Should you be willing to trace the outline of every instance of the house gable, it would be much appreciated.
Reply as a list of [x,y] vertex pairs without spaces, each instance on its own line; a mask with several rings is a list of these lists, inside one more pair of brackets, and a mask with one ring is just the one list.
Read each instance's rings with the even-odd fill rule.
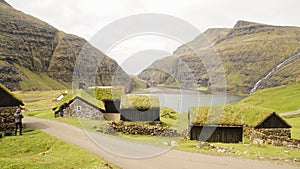
[[80,97],[76,96],[75,98],[71,100],[71,102],[67,108],[65,110],[65,116],[69,117],[78,118],[84,118],[98,120],[100,119],[101,121],[103,118],[103,110],[98,107],[95,105],[85,100]]
[[102,113],[106,111],[93,104],[78,96],[77,96],[71,100],[74,100],[72,102],[76,100],[79,100],[92,107],[95,109],[96,109],[102,112]]
[[274,113],[271,114],[257,125],[254,128],[283,128],[291,128],[291,127],[287,122],[274,112]]
[[23,102],[18,99],[12,94],[10,92],[7,88],[0,84],[0,107],[8,107],[15,106],[24,105]]

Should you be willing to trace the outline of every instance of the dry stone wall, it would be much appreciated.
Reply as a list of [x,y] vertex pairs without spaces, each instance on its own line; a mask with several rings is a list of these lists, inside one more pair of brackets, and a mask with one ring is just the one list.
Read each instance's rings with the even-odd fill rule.
[[8,130],[13,130],[15,126],[14,121],[14,114],[17,108],[18,107],[0,107],[0,131],[4,131],[10,129]]
[[269,144],[277,146],[283,146],[291,148],[295,148],[300,149],[300,140],[292,139],[291,136],[291,130],[287,128],[276,128],[262,129],[258,129],[248,128],[246,132],[244,133],[247,133],[246,137],[247,137],[251,140],[253,144],[263,145],[265,144]]
[[[160,126],[159,122],[153,122],[152,122],[154,125],[140,125],[133,123],[131,123],[127,124],[121,121],[119,122],[108,122],[105,124],[99,126],[97,130],[99,132],[101,132],[107,134],[113,134],[116,132],[120,132],[125,134],[138,135],[146,135],[159,136],[174,137],[178,137],[185,136],[185,132],[181,133],[176,130],[166,127]],[[156,123],[156,125],[154,124],[155,123]]]

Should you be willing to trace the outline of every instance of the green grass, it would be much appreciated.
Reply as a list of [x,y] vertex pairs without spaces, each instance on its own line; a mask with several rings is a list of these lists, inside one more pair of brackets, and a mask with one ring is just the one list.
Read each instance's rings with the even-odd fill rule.
[[[269,160],[269,157],[296,158],[300,158],[300,151],[295,149],[291,149],[283,147],[278,147],[269,145],[261,146],[254,145],[250,144],[249,140],[244,139],[244,143],[247,145],[241,144],[231,144],[213,143],[214,146],[226,148],[233,148],[234,152],[240,152],[236,154],[227,154],[216,152],[211,151],[207,149],[199,149],[195,146],[200,142],[181,138],[162,137],[156,136],[130,135],[123,134],[119,134],[111,136],[127,140],[156,145],[163,146],[162,142],[178,141],[179,145],[176,149],[187,151],[196,152],[207,154],[227,155],[236,156],[244,158],[259,159]],[[101,125],[101,121],[91,120],[87,119],[67,118],[54,118],[53,111],[49,109],[47,110],[43,110],[32,112],[24,113],[27,115],[55,120],[73,125],[87,130],[96,132],[97,126]],[[162,107],[161,110],[161,120],[164,125],[172,126],[172,128],[180,130],[181,129],[187,129],[188,126],[187,113],[183,113],[179,114],[173,110],[168,108]],[[243,102],[231,105],[227,105],[225,109],[230,113],[237,110],[240,111],[251,112],[254,110],[269,110],[271,109],[260,108]],[[299,124],[300,118],[299,116],[286,117],[286,121],[293,126],[292,131],[292,137],[300,139],[300,128]],[[246,150],[249,154],[243,154]],[[252,121],[255,121],[255,118],[252,118]],[[300,165],[297,162],[296,165]]]
[[113,168],[117,168],[95,155],[93,155],[75,146],[68,144],[49,135],[38,130],[30,132],[24,132],[23,136],[15,136],[7,137],[3,138],[0,142],[0,169],[23,168],[33,169],[36,168],[56,169],[73,168],[103,168],[108,165]]
[[37,110],[42,109],[48,109],[57,106],[58,101],[55,101],[56,98],[65,92],[65,90],[52,90],[50,91],[25,91],[27,92],[19,91],[13,92],[15,95],[21,98],[25,105],[26,110],[29,111]]
[[300,141],[300,115],[295,115],[293,116],[285,117],[285,119],[292,127],[291,131],[292,137],[292,138],[299,139]]
[[[226,154],[225,155],[242,157],[242,158],[259,159],[266,160],[270,160],[270,157],[279,157],[285,159],[292,159],[296,158],[299,159],[300,155],[300,151],[296,149],[287,148],[278,146],[266,145],[262,145],[264,146],[250,144],[249,140],[245,139],[244,138],[244,143],[236,144],[214,143],[210,143],[216,147],[226,148],[232,150],[236,153],[230,154]],[[187,151],[194,152],[209,154],[224,155],[222,152],[211,151],[209,148],[196,148],[196,147],[199,143],[198,141],[188,140],[183,140],[179,143],[179,147],[175,147],[175,149]],[[295,164],[299,166],[300,166],[299,162]]]
[[241,101],[239,102],[241,103],[245,103],[250,104],[256,106],[272,109],[273,109],[278,113],[288,112],[293,111],[300,109],[300,83],[295,83],[297,84],[286,85],[274,88],[266,89],[257,91]]
[[93,89],[88,89],[86,92],[91,95],[94,96],[95,96],[96,99],[101,100],[120,100],[121,96],[125,94],[125,90],[123,86],[117,86],[110,88],[111,87],[106,88],[104,87],[97,87]]
[[20,83],[20,85],[23,91],[32,91],[37,90],[42,91],[57,90],[61,90],[70,88],[70,86],[67,86],[51,78],[45,74],[43,73],[34,73],[28,69],[27,69],[16,64],[13,66],[16,66],[24,75],[24,77]]
[[190,109],[191,123],[196,124],[205,125],[203,124],[222,125],[230,125],[228,126],[237,125],[242,125],[255,126],[260,122],[270,115],[270,114],[274,112],[274,110],[251,105],[249,104],[237,103],[235,104],[231,104],[225,105],[224,109],[222,110],[220,106],[208,107],[210,106],[191,107]]
[[159,108],[160,106],[159,100],[158,98],[154,96],[136,95],[123,95],[121,98],[121,104],[120,108],[122,109],[133,108],[141,110],[144,110],[152,108]]

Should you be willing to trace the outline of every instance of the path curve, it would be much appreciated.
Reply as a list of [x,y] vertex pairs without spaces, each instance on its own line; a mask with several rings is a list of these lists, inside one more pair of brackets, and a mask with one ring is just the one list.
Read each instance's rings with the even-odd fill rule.
[[[284,165],[275,164],[270,162],[253,160],[222,156],[206,155],[198,153],[194,153],[175,150],[171,150],[161,155],[155,157],[139,159],[125,158],[120,157],[110,153],[104,150],[97,145],[95,143],[85,132],[85,131],[77,127],[71,125],[56,121],[50,120],[31,117],[25,117],[24,120],[24,124],[28,127],[38,129],[56,137],[67,142],[80,147],[85,150],[101,157],[106,160],[122,168],[127,169],[164,169],[168,168],[177,169],[197,169],[201,168],[210,169],[251,169],[255,168],[272,169],[299,169],[299,167]],[[107,144],[110,144],[110,140],[106,138]]]
[[279,114],[282,116],[287,116],[296,115],[300,114],[300,110],[295,110],[297,111],[293,111]]

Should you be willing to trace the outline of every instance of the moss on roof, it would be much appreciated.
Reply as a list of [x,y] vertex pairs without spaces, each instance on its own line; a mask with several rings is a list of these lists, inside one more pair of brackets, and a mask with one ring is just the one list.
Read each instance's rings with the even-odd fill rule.
[[159,108],[160,106],[159,100],[158,98],[154,96],[138,95],[123,95],[121,98],[121,109],[136,108],[134,109],[144,110],[152,108]]
[[104,101],[107,100],[120,100],[121,96],[125,94],[125,91],[123,86],[116,86],[112,87],[97,87],[90,89],[88,89],[87,93],[95,95],[96,99]]
[[240,104],[235,104],[225,105],[224,110],[222,110],[222,107],[215,106],[213,107],[206,106],[196,107],[191,107],[189,111],[190,113],[190,123],[196,125],[224,125],[228,126],[237,125],[242,125],[255,126],[265,119],[266,118],[271,114],[273,113],[273,110],[250,105],[246,104],[242,104],[238,103]]
[[104,103],[100,100],[96,99],[95,96],[90,94],[83,90],[79,90],[77,91],[73,91],[73,93],[71,94],[66,95],[57,105],[57,108],[64,103],[68,103],[69,101],[73,99],[77,96],[78,96],[92,104],[98,107],[103,110],[105,110]]
[[1,96],[0,106],[13,106],[24,105],[24,104],[21,99],[20,99],[13,94],[9,89],[4,86],[5,85],[0,84],[0,98]]

